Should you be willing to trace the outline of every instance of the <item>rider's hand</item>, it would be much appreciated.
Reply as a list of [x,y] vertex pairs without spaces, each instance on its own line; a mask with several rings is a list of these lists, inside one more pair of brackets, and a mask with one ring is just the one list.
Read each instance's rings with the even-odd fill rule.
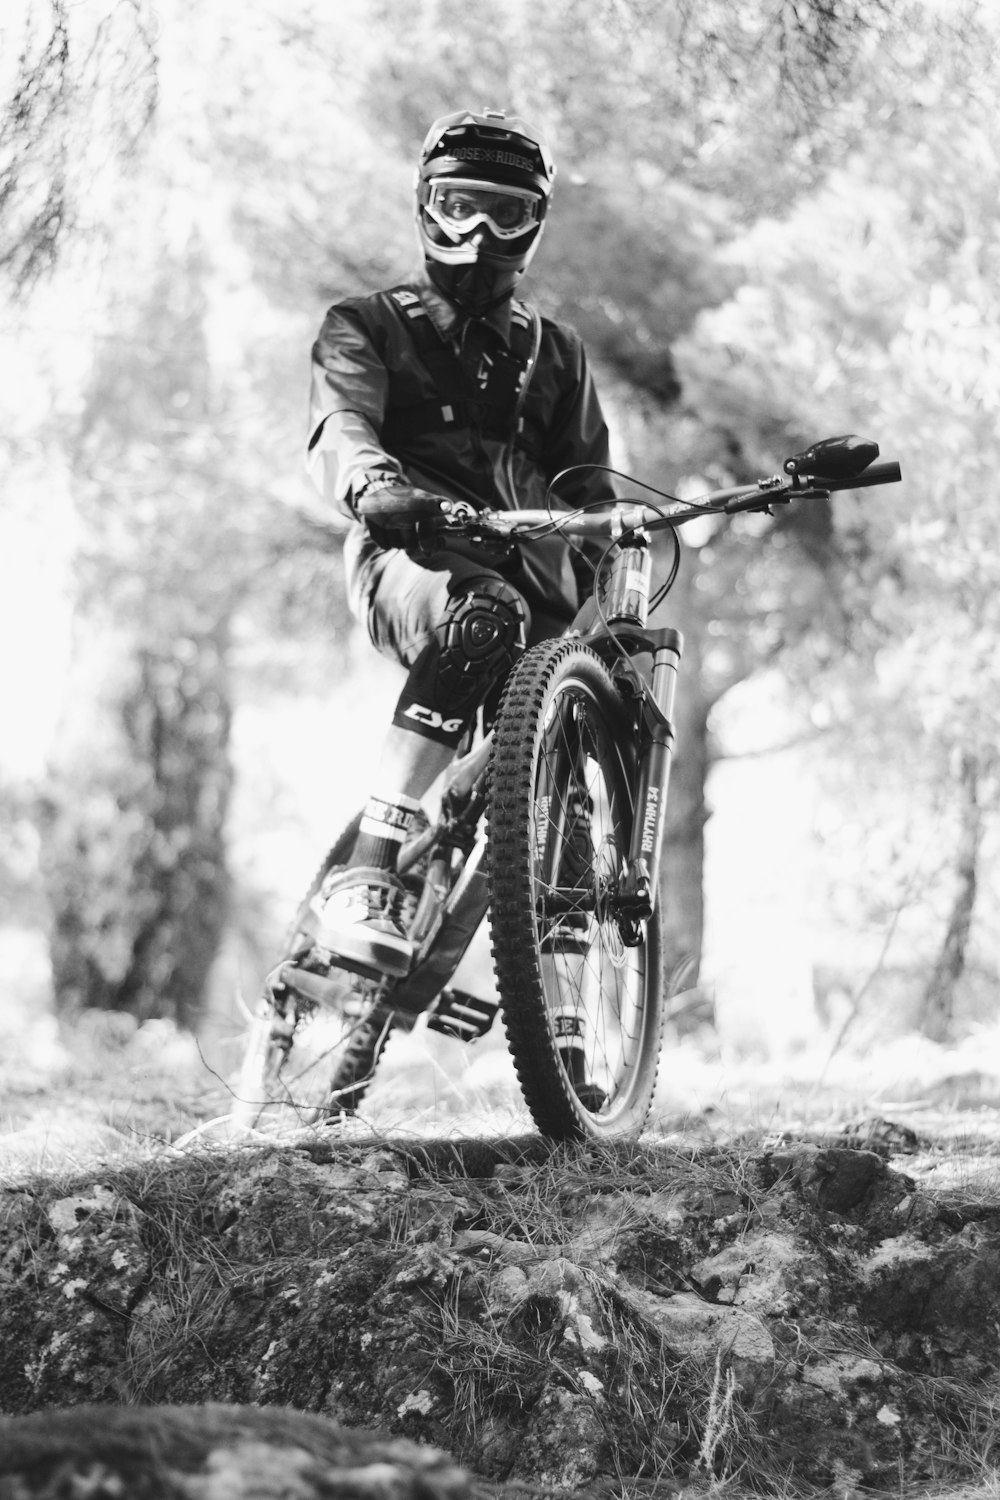
[[418,523],[442,515],[442,497],[415,487],[404,479],[393,476],[372,480],[362,490],[357,502],[357,514],[366,524],[374,540],[387,549],[410,546],[416,538]]

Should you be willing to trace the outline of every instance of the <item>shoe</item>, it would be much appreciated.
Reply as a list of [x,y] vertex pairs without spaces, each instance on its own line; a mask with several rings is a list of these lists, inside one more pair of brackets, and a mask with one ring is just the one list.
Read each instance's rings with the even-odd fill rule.
[[324,884],[315,905],[318,921],[315,941],[318,947],[326,949],[340,966],[370,977],[402,978],[409,972],[413,957],[413,946],[400,924],[398,913],[401,900],[405,893],[402,883],[391,872],[373,867],[359,866],[337,870]]

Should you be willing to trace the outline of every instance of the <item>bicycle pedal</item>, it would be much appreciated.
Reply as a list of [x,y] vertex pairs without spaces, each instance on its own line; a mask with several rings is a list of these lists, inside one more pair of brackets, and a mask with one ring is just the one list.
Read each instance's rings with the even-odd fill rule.
[[442,991],[434,1010],[428,1015],[427,1028],[466,1042],[478,1039],[487,1034],[492,1026],[499,1008],[499,1002],[484,1000],[460,990],[447,989]]

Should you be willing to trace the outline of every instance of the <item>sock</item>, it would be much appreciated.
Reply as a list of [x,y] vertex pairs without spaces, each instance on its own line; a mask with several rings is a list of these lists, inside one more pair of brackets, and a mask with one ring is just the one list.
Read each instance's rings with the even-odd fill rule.
[[397,866],[400,849],[408,836],[416,814],[420,809],[419,801],[403,794],[391,793],[386,795],[371,794],[365,807],[356,844],[350,862],[351,866],[366,865],[393,872]]

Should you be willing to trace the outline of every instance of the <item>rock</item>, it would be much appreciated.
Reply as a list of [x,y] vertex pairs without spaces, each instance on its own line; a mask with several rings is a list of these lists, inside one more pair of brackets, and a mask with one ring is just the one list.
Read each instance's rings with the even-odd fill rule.
[[776,1231],[751,1231],[714,1254],[695,1263],[688,1273],[702,1297],[717,1304],[738,1305],[748,1309],[794,1311],[801,1282],[811,1268],[810,1258],[788,1233]]
[[443,1453],[406,1440],[338,1426],[322,1418],[285,1408],[211,1404],[136,1408],[89,1405],[17,1418],[0,1418],[0,1500],[129,1500],[153,1494],[161,1500],[341,1500],[462,1500],[488,1493]]
[[1000,1236],[970,1226],[941,1244],[928,1244],[907,1233],[878,1247],[866,1261],[859,1289],[859,1310],[869,1323],[883,1329],[882,1345],[895,1356],[920,1348],[923,1362],[945,1368],[952,1374],[974,1379],[996,1370],[996,1331],[1000,1317]]
[[630,1302],[658,1331],[673,1358],[711,1367],[720,1360],[733,1369],[737,1385],[746,1395],[773,1378],[778,1359],[774,1340],[764,1320],[755,1314],[736,1307],[710,1303],[694,1293],[679,1293],[667,1298],[659,1298],[645,1292],[632,1291]]
[[592,1399],[586,1395],[575,1395],[564,1389],[548,1388],[538,1402],[537,1419],[528,1438],[522,1445],[512,1472],[515,1478],[524,1477],[539,1485],[545,1493],[576,1494],[598,1474],[604,1439],[600,1422],[596,1420]]
[[[456,1463],[489,1480],[497,1496],[509,1482],[542,1484],[547,1497],[604,1494],[660,1471],[687,1485],[748,1467],[770,1482],[836,1488],[928,1482],[939,1473],[940,1434],[950,1424],[974,1435],[990,1429],[998,1368],[995,1328],[1000,1318],[1000,1204],[940,1199],[889,1168],[878,1153],[786,1140],[771,1150],[576,1149],[528,1160],[525,1153],[417,1153],[411,1143],[362,1145],[317,1138],[310,1149],[262,1147],[169,1158],[140,1169],[0,1190],[0,1412],[39,1414],[34,1432],[63,1437],[143,1443],[156,1424],[199,1463],[154,1491],[166,1497],[267,1497],[276,1465],[295,1500],[317,1479],[310,1433],[381,1433],[375,1443],[418,1442],[437,1457],[429,1469],[392,1469],[394,1459],[342,1457],[325,1494],[447,1495]],[[143,1494],[108,1468],[115,1453],[96,1448],[86,1481],[39,1461],[29,1482],[10,1478],[0,1500]],[[115,1415],[81,1429],[77,1402]],[[285,1412],[276,1461],[269,1427]],[[247,1492],[244,1472],[256,1465],[261,1488]],[[320,1427],[288,1427],[297,1412]],[[462,1172],[471,1159],[486,1176]]]
[[886,1171],[884,1160],[875,1152],[845,1148],[822,1148],[804,1143],[795,1143],[769,1153],[766,1160],[779,1179],[789,1176],[819,1210],[836,1214],[845,1214],[858,1207]]

